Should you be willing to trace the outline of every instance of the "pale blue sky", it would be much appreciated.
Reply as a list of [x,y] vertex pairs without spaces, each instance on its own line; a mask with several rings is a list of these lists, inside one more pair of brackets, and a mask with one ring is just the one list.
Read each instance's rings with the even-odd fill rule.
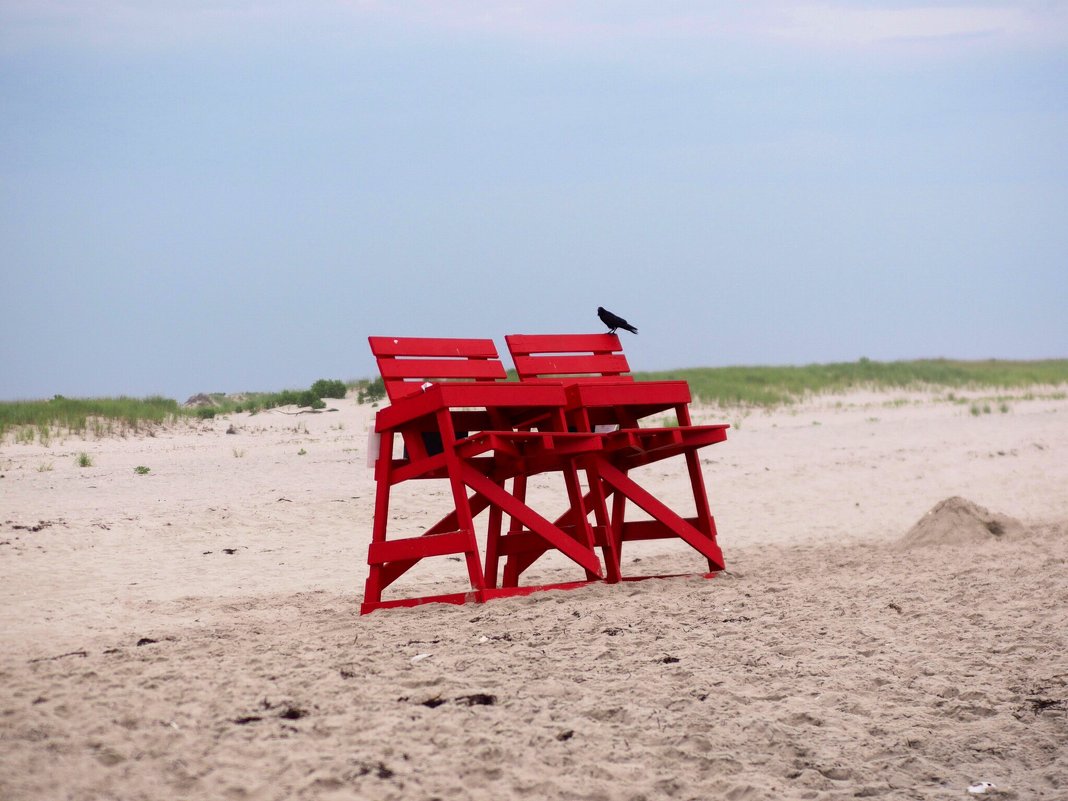
[[506,333],[598,331],[598,304],[629,318],[642,332],[623,341],[635,368],[927,357],[1068,357],[1068,3],[1060,2],[486,2],[157,2],[0,2],[0,399],[158,393],[182,400],[199,391],[272,390],[376,374],[367,335],[494,336],[502,349]]

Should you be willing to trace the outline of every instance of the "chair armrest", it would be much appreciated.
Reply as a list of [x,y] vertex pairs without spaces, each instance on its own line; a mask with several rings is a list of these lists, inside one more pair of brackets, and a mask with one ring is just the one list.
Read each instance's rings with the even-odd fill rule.
[[568,402],[564,387],[557,384],[531,385],[512,382],[495,384],[461,383],[433,384],[423,392],[401,398],[377,413],[375,428],[378,432],[397,430],[423,418],[432,416],[443,410],[478,409],[499,411],[508,418],[518,420],[532,417],[531,410],[564,408]]
[[692,401],[688,383],[682,380],[668,380],[670,381],[577,383],[567,386],[567,392],[569,407],[656,406],[666,409],[679,404],[687,404]]

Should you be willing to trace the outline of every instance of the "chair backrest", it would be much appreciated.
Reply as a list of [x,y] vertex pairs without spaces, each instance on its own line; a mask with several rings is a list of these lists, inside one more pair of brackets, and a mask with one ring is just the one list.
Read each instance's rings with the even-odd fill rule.
[[631,381],[630,369],[617,334],[592,334],[507,335],[506,342],[520,381],[549,380],[564,378],[580,382],[607,380],[614,382]]
[[389,337],[370,336],[368,340],[384,383],[387,394],[391,401],[420,392],[422,384],[428,381],[445,380],[491,382],[506,380],[506,372],[492,339]]

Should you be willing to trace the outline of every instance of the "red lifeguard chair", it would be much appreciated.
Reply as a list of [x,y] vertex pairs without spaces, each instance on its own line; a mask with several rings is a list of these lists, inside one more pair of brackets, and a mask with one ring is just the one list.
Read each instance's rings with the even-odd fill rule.
[[[623,542],[678,537],[706,557],[709,575],[725,567],[697,453],[698,449],[726,440],[728,424],[692,425],[689,409],[691,395],[686,381],[634,381],[617,335],[607,334],[509,335],[505,339],[520,381],[526,385],[563,385],[567,396],[566,418],[572,431],[603,432],[602,448],[583,458],[591,489],[587,498],[597,512],[610,499],[609,527],[595,526],[597,544],[603,548],[609,582],[623,579],[621,555]],[[695,515],[683,518],[628,475],[632,469],[675,456],[684,457],[691,486]],[[508,587],[537,557],[533,552],[506,562],[504,583]],[[667,412],[675,414],[676,426],[643,427],[644,421]],[[650,519],[627,519],[629,505],[640,507]],[[487,563],[487,576],[496,570]]]
[[[580,584],[603,577],[579,482],[577,459],[602,445],[595,434],[568,431],[565,413],[567,398],[563,386],[505,382],[506,374],[491,340],[369,337],[391,404],[376,414],[375,430],[381,441],[375,465],[376,497],[372,540],[368,552],[369,570],[361,613],[392,606],[410,606],[434,601],[460,603]],[[497,542],[504,513],[525,528],[524,547],[560,551],[583,570],[583,581],[543,586],[498,588],[487,582],[476,539],[475,518],[488,509],[487,538]],[[392,487],[411,480],[448,482],[454,510],[424,531],[397,537],[390,528],[389,505]],[[466,563],[469,590],[452,594],[383,600],[383,591],[423,559],[458,554]],[[550,522],[504,486],[510,480],[548,472],[562,473],[574,514],[566,525]],[[403,456],[394,456],[394,440],[403,441]]]

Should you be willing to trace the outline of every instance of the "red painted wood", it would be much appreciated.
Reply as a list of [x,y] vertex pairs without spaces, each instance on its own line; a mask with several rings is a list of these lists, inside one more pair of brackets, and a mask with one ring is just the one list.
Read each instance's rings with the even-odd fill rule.
[[721,570],[725,567],[721,550],[714,539],[691,524],[660,501],[617,468],[602,458],[598,466],[601,478],[665,526],[667,530],[685,541],[716,565],[714,569]]
[[421,558],[466,552],[468,543],[467,532],[463,531],[454,532],[372,543],[369,549],[368,558],[370,562],[379,564],[392,561],[405,560],[415,557]]
[[[570,591],[584,588],[599,582],[583,581],[574,581],[541,585],[498,588],[487,588],[479,593],[471,592],[400,599],[374,603],[364,602],[361,607],[361,614],[367,614],[379,609],[394,608],[410,608],[431,603],[442,603],[460,605],[471,602],[485,602],[498,599],[528,596],[536,592],[553,591]],[[668,580],[678,578],[692,578],[696,576],[706,579],[712,579],[718,576],[717,571],[701,574],[671,574],[623,577],[622,582],[633,582],[651,580]]]
[[[391,447],[384,447],[376,468],[375,523],[368,552],[369,572],[361,612],[433,602],[458,603],[527,594],[541,589],[577,587],[606,576],[610,582],[633,579],[620,574],[620,549],[623,542],[677,536],[703,554],[713,572],[724,567],[696,450],[726,438],[726,426],[691,426],[689,415],[690,390],[684,381],[634,382],[616,335],[514,335],[506,338],[522,381],[509,383],[492,340],[369,337],[392,404],[376,414],[376,430],[383,434],[384,445],[400,435],[407,449],[405,458],[393,459]],[[448,480],[455,509],[420,535],[390,540],[388,531],[389,487],[408,480]],[[466,564],[470,591],[442,595],[383,600],[382,591],[424,558],[461,554]],[[626,474],[631,468],[681,454],[685,457],[694,495],[697,517],[681,517]],[[545,472],[561,472],[568,495],[567,511],[553,522],[525,503],[527,477]],[[522,572],[547,551],[559,551],[583,570],[587,581],[538,586],[520,586]],[[637,428],[640,418],[674,410],[679,427]],[[475,534],[475,518],[489,510],[486,559],[483,567]],[[629,502],[651,515],[653,520],[624,520]],[[440,442],[441,453],[428,453],[423,433],[434,433]],[[580,465],[589,475],[589,490],[584,494],[577,478]],[[592,426],[608,422],[619,427],[614,433],[595,433]],[[496,587],[499,559],[505,559],[504,587]],[[504,516],[510,518],[509,532],[501,533]],[[595,552],[597,547],[603,551],[604,567]]]
[[498,359],[498,352],[492,339],[395,337],[372,336],[368,338],[373,355],[377,357],[429,357],[473,359]]
[[[512,335],[505,338],[520,380],[534,382],[556,379],[567,387],[569,421],[580,430],[592,431],[595,426],[615,426],[618,430],[604,438],[604,451],[585,462],[590,485],[599,497],[590,500],[596,512],[609,518],[605,540],[606,569],[611,581],[620,580],[621,543],[635,539],[681,537],[708,558],[709,570],[722,569],[723,565],[697,452],[699,448],[725,440],[727,426],[692,426],[689,413],[690,391],[686,381],[634,382],[619,365],[625,362],[618,336],[606,334],[567,334],[563,335]],[[686,520],[651,495],[626,475],[628,470],[679,455],[685,458],[697,516]],[[525,552],[510,558],[504,575],[515,578],[538,557]],[[679,426],[674,428],[639,428],[641,419],[673,412]],[[655,518],[650,521],[625,521],[628,502],[632,502]],[[602,465],[608,476],[597,475]]]
[[505,380],[506,374],[493,341],[488,339],[447,339],[370,336],[368,340],[382,376],[388,396],[392,400],[420,392],[422,383],[434,379],[492,381]]
[[505,336],[511,353],[526,355],[552,353],[586,353],[603,354],[620,353],[622,348],[618,334],[601,333],[603,334],[543,334],[531,335],[517,334]]
[[567,535],[545,518],[504,490],[470,468],[462,469],[463,480],[467,485],[483,494],[506,513],[514,517],[553,547],[585,569],[599,577],[603,576],[600,563],[590,545],[584,546]]
[[413,381],[431,381],[439,379],[504,380],[507,374],[500,360],[473,360],[467,361],[448,359],[419,359],[381,359],[379,365],[381,375],[385,380],[402,379]]
[[616,355],[607,354],[597,356],[585,355],[523,356],[513,355],[513,362],[522,381],[532,378],[546,378],[562,376],[581,376],[586,378],[609,377],[620,377],[629,372],[629,366],[626,359],[622,354]]
[[629,380],[629,365],[621,347],[618,336],[614,334],[567,334],[563,335],[506,335],[506,342],[518,375],[521,381],[564,376],[580,376],[582,381],[595,381],[615,377],[621,380]]
[[431,603],[442,603],[458,605],[482,600],[479,593],[473,592],[465,592],[430,596],[413,597],[383,601],[370,601],[366,600],[361,604],[360,615],[368,614],[379,609],[396,608],[410,608]]
[[[369,571],[362,611],[428,602],[429,596],[412,599],[382,599],[383,590],[424,559],[459,553],[465,560],[470,591],[432,597],[452,604],[485,599],[486,589],[496,583],[495,571],[484,569],[475,535],[475,518],[488,509],[490,548],[498,541],[505,514],[533,532],[542,544],[541,550],[557,550],[579,565],[588,581],[604,575],[594,548],[595,535],[583,512],[566,524],[552,523],[505,489],[505,482],[512,479],[522,488],[528,476],[544,472],[562,472],[572,505],[583,508],[576,461],[602,448],[602,435],[569,430],[565,415],[567,398],[562,385],[508,382],[491,340],[446,340],[370,337],[369,341],[392,403],[377,413],[375,427],[388,444],[399,434],[407,449],[404,458],[393,458],[392,448],[384,448],[376,466],[377,493],[375,525],[368,553]],[[390,487],[410,480],[441,480],[448,481],[455,510],[420,535],[390,540],[388,515]],[[434,434],[441,453],[430,453],[423,434]]]
[[610,407],[647,405],[655,407],[657,411],[665,411],[679,404],[689,404],[692,399],[687,382],[679,380],[658,381],[577,383],[568,387],[568,394],[573,404],[585,407]]

